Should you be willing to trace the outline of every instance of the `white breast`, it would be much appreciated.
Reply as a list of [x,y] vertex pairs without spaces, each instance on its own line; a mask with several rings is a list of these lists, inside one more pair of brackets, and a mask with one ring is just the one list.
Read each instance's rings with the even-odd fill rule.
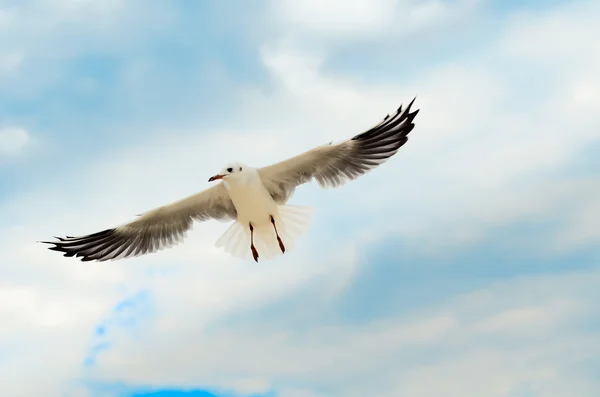
[[238,221],[246,226],[251,221],[254,227],[259,227],[265,224],[270,224],[270,215],[276,216],[278,211],[278,207],[262,183],[257,172],[246,172],[230,176],[224,182],[238,213]]

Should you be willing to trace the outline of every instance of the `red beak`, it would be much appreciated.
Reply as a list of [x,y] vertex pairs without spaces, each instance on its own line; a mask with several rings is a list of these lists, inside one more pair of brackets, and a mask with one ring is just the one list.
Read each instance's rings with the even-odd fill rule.
[[212,182],[216,180],[222,179],[224,176],[225,175],[218,174],[214,176],[213,176],[210,178],[209,178],[208,182]]

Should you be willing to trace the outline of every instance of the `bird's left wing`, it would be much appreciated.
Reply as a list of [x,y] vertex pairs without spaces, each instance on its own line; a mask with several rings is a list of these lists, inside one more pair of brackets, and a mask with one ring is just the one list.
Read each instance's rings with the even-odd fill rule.
[[50,242],[42,242],[55,245],[50,250],[64,252],[67,257],[81,257],[82,261],[118,259],[151,253],[176,244],[182,241],[186,231],[191,228],[194,220],[203,221],[211,218],[219,220],[235,219],[238,214],[223,184],[220,183],[214,186],[194,195],[150,211],[142,215],[137,219],[124,225],[92,234],[78,237],[57,237],[58,241]]
[[411,112],[411,108],[414,102],[414,98],[405,110],[400,106],[394,114],[386,116],[383,121],[370,129],[343,142],[335,145],[323,145],[281,162],[261,168],[258,171],[264,185],[276,202],[285,203],[293,193],[296,186],[310,181],[314,178],[323,187],[337,187],[364,174],[383,163],[397,152],[408,140],[407,136],[414,127],[413,121],[420,110]]

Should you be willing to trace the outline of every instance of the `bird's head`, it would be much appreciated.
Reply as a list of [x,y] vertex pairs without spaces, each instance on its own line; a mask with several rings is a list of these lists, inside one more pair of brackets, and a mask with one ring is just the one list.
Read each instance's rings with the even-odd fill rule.
[[241,163],[237,162],[233,162],[228,164],[217,174],[209,178],[209,182],[211,182],[222,179],[226,179],[234,175],[240,174],[248,170],[247,166]]

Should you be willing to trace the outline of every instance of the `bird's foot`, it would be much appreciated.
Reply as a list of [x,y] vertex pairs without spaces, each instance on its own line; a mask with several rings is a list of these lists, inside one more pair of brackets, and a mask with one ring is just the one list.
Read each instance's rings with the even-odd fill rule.
[[256,249],[254,245],[251,245],[251,249],[253,257],[256,263],[257,262],[258,262],[259,255],[257,250]]
[[278,233],[274,217],[271,214],[270,219],[270,220],[273,226],[280,249],[282,253],[285,253],[285,247]]
[[278,235],[277,238],[281,252],[284,253],[285,253],[285,247],[280,237]]
[[257,262],[259,257],[258,252],[255,247],[254,244],[254,228],[252,224],[253,223],[249,223],[249,227],[251,234],[251,249],[253,257],[256,263]]

